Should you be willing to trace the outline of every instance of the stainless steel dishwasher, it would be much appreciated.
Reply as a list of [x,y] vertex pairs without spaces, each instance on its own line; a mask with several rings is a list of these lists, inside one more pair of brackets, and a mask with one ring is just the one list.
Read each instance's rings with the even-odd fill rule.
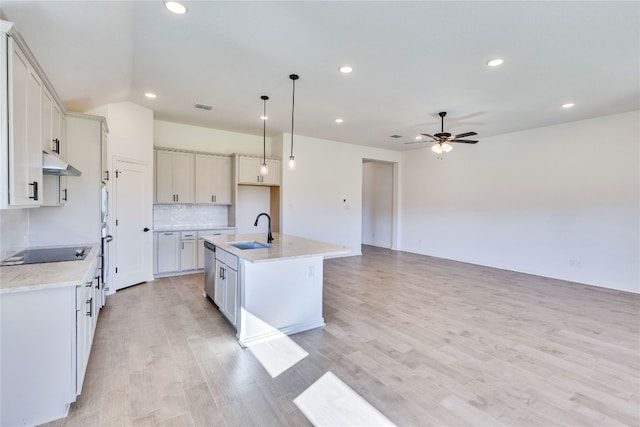
[[204,241],[204,288],[205,294],[213,300],[214,296],[215,284],[215,246],[207,241]]

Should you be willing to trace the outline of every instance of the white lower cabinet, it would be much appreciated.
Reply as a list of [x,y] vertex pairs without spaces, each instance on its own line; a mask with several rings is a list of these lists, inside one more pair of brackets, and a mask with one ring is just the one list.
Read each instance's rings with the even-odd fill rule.
[[204,236],[231,234],[236,233],[234,228],[228,229],[211,229],[196,231],[172,231],[158,232],[154,233],[154,275],[161,277],[165,277],[175,275],[192,273],[198,270],[204,269]]
[[180,271],[193,270],[197,269],[197,258],[198,254],[197,245],[197,232],[193,231],[189,232],[181,232],[181,258]]
[[156,260],[155,267],[155,274],[161,274],[180,271],[180,254],[178,250],[180,243],[180,232],[160,232],[156,233],[155,246],[155,256]]
[[235,328],[237,324],[238,288],[238,257],[217,247],[216,248],[216,265],[214,287],[214,301],[218,306],[222,312],[232,324]]
[[0,294],[0,395],[0,426],[40,425],[66,416],[70,405],[81,391],[92,344],[99,306],[96,301],[96,271],[99,264],[94,256],[83,279],[68,286],[44,287]]

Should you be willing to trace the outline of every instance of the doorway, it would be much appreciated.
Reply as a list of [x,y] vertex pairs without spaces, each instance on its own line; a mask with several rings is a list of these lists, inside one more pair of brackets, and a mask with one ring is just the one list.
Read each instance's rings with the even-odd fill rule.
[[396,210],[397,203],[396,196],[396,163],[377,161],[363,159],[362,194],[362,233],[361,240],[362,244],[388,248],[395,248]]
[[152,242],[151,221],[151,204],[149,196],[150,192],[148,188],[150,184],[148,165],[121,160],[116,160],[115,200],[114,237],[115,248],[113,272],[115,290],[117,290],[146,281],[151,277],[151,252]]

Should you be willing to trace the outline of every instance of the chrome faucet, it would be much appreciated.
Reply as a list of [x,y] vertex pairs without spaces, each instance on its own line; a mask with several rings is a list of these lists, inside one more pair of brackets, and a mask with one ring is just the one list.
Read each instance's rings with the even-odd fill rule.
[[270,216],[266,213],[263,212],[258,215],[255,221],[254,226],[258,226],[258,222],[260,217],[264,215],[265,216],[267,217],[268,221],[268,230],[267,243],[271,243],[274,240],[271,231],[271,220]]

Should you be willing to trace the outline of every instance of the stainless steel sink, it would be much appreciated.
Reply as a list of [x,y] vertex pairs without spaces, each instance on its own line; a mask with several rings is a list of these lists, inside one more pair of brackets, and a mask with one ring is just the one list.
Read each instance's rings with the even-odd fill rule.
[[242,250],[255,249],[259,249],[270,248],[271,246],[272,245],[262,243],[255,241],[247,241],[243,242],[230,242],[229,244],[234,247]]

